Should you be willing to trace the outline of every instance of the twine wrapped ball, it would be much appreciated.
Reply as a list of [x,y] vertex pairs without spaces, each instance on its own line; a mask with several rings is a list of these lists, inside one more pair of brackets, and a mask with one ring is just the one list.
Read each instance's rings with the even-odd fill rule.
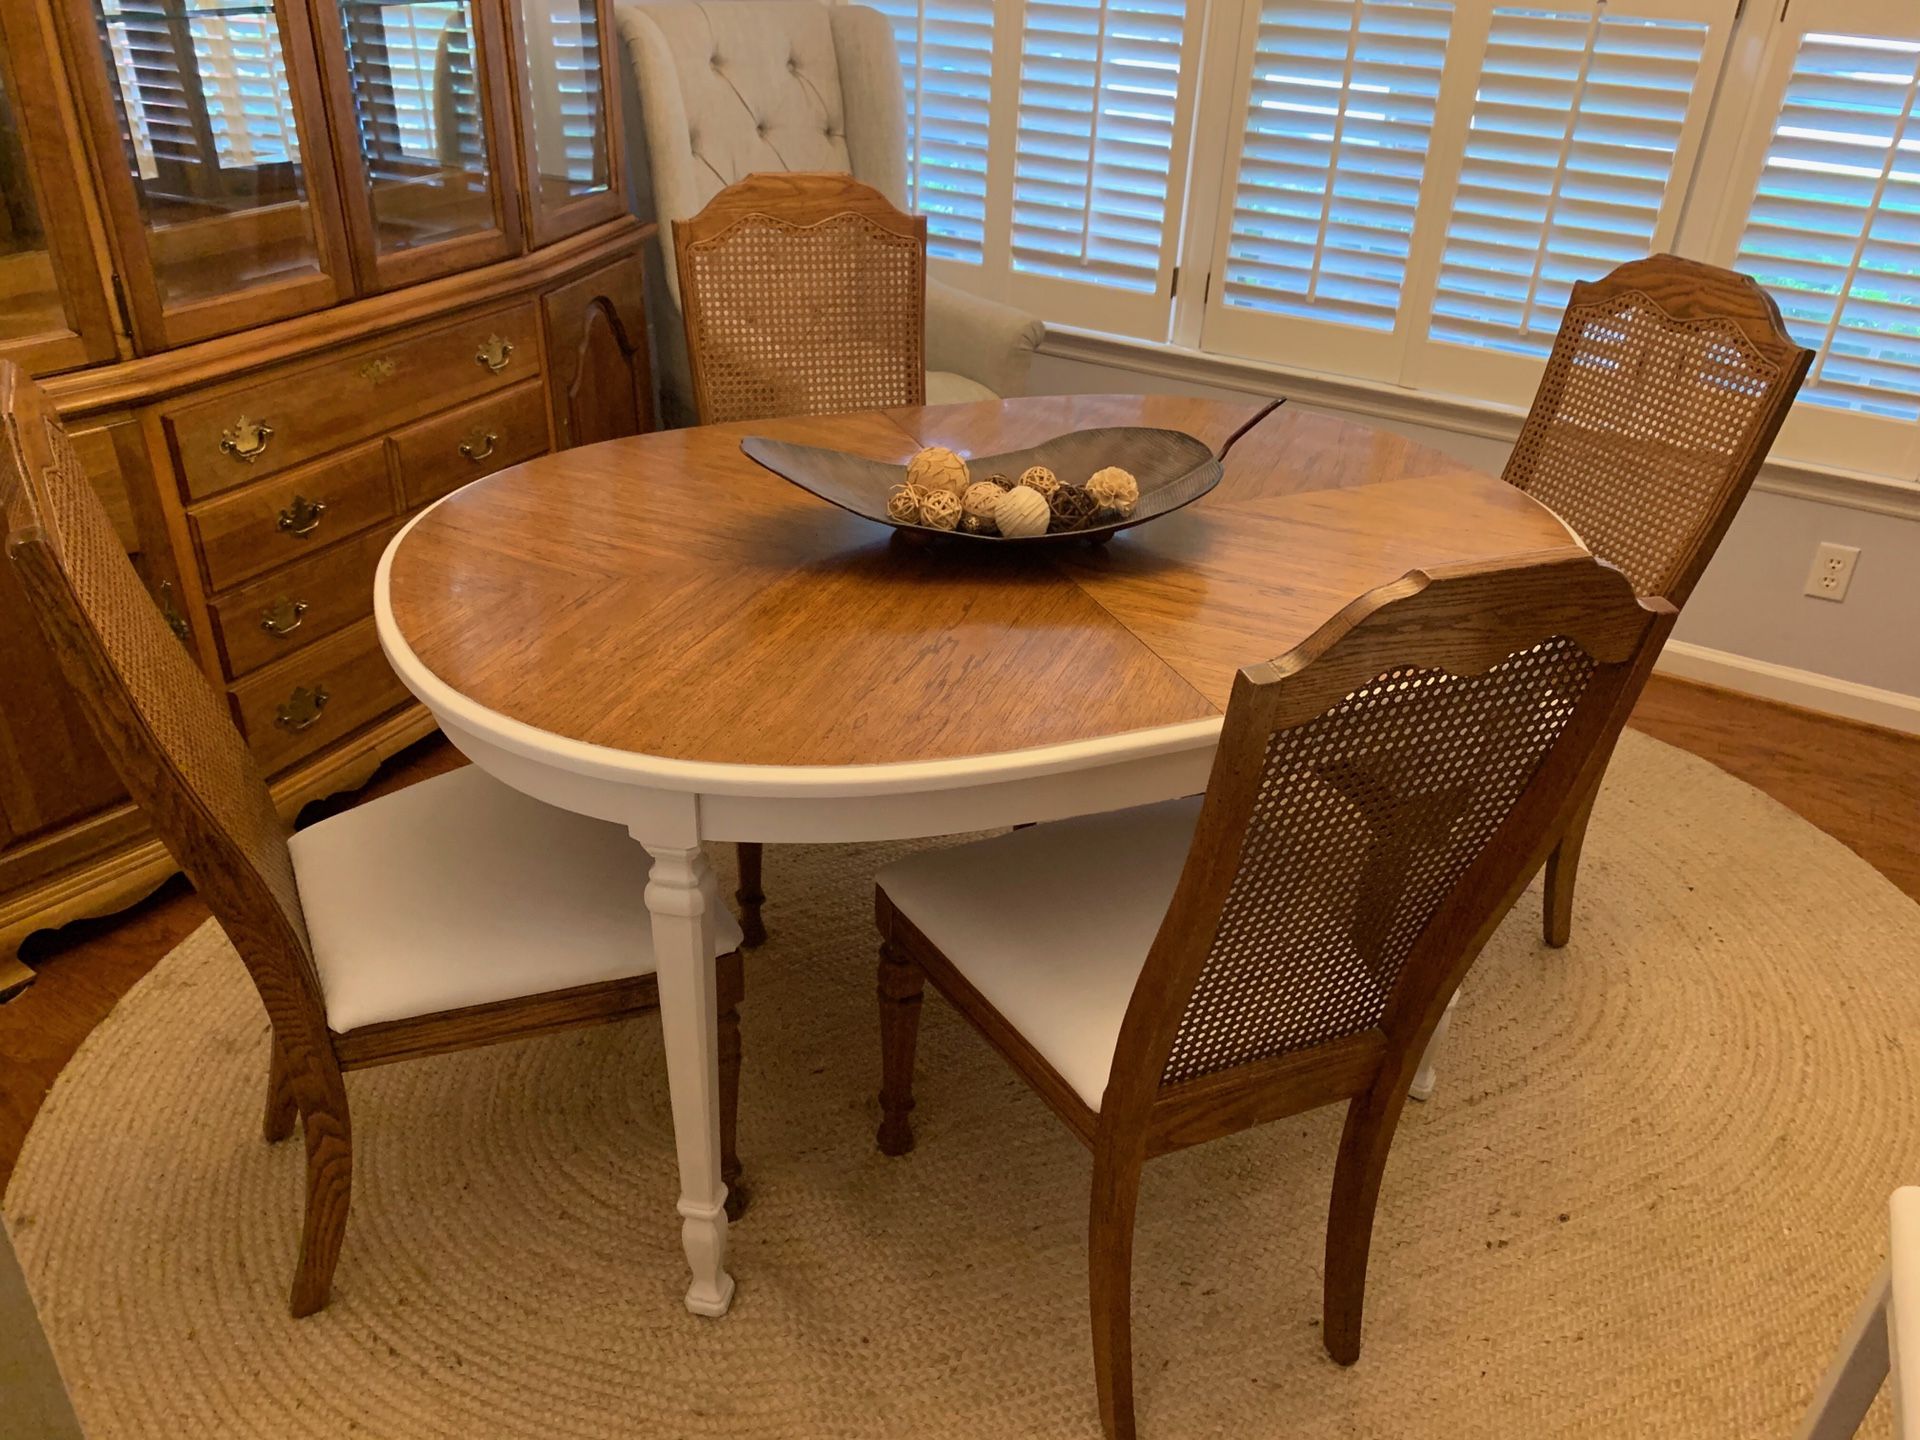
[[1032,487],[1017,487],[1002,496],[995,510],[995,520],[1002,536],[1009,538],[1022,538],[1040,535],[1047,531],[1050,518],[1049,506],[1045,497]]
[[1020,486],[1032,489],[1044,497],[1051,496],[1061,483],[1053,472],[1048,467],[1036,465],[1028,468],[1021,475],[1018,482]]
[[974,520],[985,522],[984,526],[972,529],[969,533],[981,533],[991,530],[994,513],[1004,493],[1000,486],[984,481],[971,484],[961,498],[963,522]]
[[951,449],[936,446],[922,449],[910,461],[907,468],[907,483],[929,492],[938,491],[949,493],[957,500],[968,488],[970,477],[966,461]]
[[920,488],[910,483],[902,483],[894,487],[888,494],[886,508],[889,519],[900,524],[919,524],[924,493]]
[[955,530],[961,518],[961,502],[957,496],[945,490],[928,490],[920,501],[920,522],[927,527],[939,530]]
[[1139,500],[1139,487],[1134,475],[1122,468],[1112,465],[1095,472],[1088,480],[1086,488],[1100,509],[1113,512],[1123,520],[1132,514]]
[[1064,484],[1058,486],[1048,498],[1050,514],[1049,530],[1056,533],[1065,533],[1085,528],[1094,518],[1100,506],[1087,487]]

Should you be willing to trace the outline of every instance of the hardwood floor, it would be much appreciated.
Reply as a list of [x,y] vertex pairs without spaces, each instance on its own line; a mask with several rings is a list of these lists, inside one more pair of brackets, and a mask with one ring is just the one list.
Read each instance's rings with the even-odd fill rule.
[[[1700,755],[1779,800],[1856,851],[1920,902],[1920,739],[1655,675],[1634,715],[1634,727]],[[119,915],[31,937],[21,954],[39,978],[0,1010],[0,1190],[10,1176],[28,1128],[62,1066],[115,1002],[166,953],[207,918],[207,911],[184,881],[176,878],[143,903]],[[435,736],[394,757],[360,796],[309,806],[303,824],[465,763],[454,749]]]

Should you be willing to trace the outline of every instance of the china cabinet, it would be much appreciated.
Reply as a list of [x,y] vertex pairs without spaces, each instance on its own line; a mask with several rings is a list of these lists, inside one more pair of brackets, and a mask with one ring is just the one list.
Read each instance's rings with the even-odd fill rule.
[[[380,760],[432,727],[388,669],[371,629],[371,576],[382,547],[410,513],[472,479],[555,449],[651,428],[651,393],[640,252],[649,235],[626,205],[608,0],[0,0],[0,354],[45,379],[157,607],[228,701],[285,809],[362,782]],[[33,635],[11,576],[0,570],[0,990],[18,941],[33,930],[125,905],[174,869],[128,802]]]

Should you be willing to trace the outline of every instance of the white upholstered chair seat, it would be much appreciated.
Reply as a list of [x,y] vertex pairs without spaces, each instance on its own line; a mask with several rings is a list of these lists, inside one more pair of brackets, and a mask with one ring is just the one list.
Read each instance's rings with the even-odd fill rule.
[[[516,792],[469,765],[296,832],[289,844],[330,1029],[341,1034],[366,1025],[651,973],[655,968],[644,892],[650,857],[620,826],[560,811]],[[736,919],[722,906],[716,918],[716,956],[737,948],[741,937]]]
[[876,879],[896,910],[911,922],[1096,1112],[1101,1107],[1122,1022],[1149,948],[1167,911],[1192,839],[1202,797],[1191,798],[1033,827],[974,843],[916,854],[884,868]]
[[957,404],[991,400],[999,398],[990,388],[959,373],[929,370],[926,374],[926,404],[931,405]]

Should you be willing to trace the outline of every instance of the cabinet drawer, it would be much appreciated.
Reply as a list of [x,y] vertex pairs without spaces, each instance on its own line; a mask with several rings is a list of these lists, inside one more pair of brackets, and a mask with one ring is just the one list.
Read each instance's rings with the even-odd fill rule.
[[319,549],[394,516],[394,494],[383,441],[372,441],[331,459],[194,508],[190,516],[210,589],[217,591],[315,553]]
[[497,395],[489,396],[399,431],[389,438],[408,507],[423,505],[471,481],[548,451],[549,443],[544,386],[536,378]]
[[226,674],[233,680],[309,645],[372,613],[373,575],[385,547],[399,527],[396,522],[291,565],[214,601],[211,607],[215,631]]
[[407,700],[408,694],[387,663],[379,647],[374,621],[368,618],[232,685],[229,691],[240,728],[262,769],[270,776],[391,711]]
[[384,346],[361,348],[313,363],[268,370],[218,396],[161,412],[189,499],[197,499],[280,472],[340,446],[370,436],[480,394],[501,390],[539,373],[535,306],[531,301],[499,308],[439,329],[398,337]]

